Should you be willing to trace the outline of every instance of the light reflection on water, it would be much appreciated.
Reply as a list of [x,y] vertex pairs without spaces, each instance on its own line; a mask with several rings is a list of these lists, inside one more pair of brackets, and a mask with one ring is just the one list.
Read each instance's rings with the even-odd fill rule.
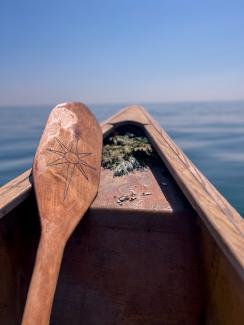
[[[244,216],[244,102],[236,102],[186,103],[170,103],[146,104],[144,105],[152,115],[184,151],[188,156],[197,166],[236,208]],[[0,107],[0,185],[2,185],[31,166],[34,153],[48,115],[52,107]],[[104,120],[124,106],[120,104],[104,104],[102,105],[90,105],[92,110],[100,121]]]

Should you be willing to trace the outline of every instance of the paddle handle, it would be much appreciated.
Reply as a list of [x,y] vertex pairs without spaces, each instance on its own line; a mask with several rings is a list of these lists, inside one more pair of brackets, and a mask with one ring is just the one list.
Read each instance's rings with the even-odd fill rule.
[[63,254],[64,248],[63,244],[56,241],[55,237],[50,238],[48,237],[42,236],[38,247],[34,269],[28,293],[24,312],[22,320],[22,325],[48,325],[50,320],[51,311],[57,282],[59,272]]

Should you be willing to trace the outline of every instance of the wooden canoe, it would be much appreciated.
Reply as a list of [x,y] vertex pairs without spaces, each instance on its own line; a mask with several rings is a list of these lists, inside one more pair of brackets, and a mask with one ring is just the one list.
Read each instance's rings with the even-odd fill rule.
[[[113,177],[111,171],[102,170],[99,192],[88,212],[71,237],[66,248],[59,278],[50,324],[129,324],[179,324],[244,325],[244,232],[243,219],[193,164],[143,108],[138,106],[129,106],[101,124],[105,139],[114,129],[121,130],[126,127],[139,129],[146,134],[161,160],[160,166],[153,166],[147,170],[135,172],[122,177]],[[0,193],[0,324],[20,324],[40,233],[37,210],[31,182],[31,169],[24,173],[1,188]],[[132,190],[137,193],[137,199],[119,204],[116,199]]]

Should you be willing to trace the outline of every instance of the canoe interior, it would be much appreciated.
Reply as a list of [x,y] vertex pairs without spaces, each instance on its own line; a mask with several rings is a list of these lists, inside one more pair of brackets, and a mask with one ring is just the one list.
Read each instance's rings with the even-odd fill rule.
[[[103,170],[98,195],[92,206],[71,237],[66,247],[57,287],[51,320],[51,324],[185,324],[244,324],[244,292],[243,283],[221,251],[196,213],[186,199],[168,171],[162,161],[159,165],[121,177],[114,178],[111,171]],[[33,267],[40,232],[37,209],[33,192],[28,198],[0,220],[0,324],[20,324],[28,287]],[[121,206],[117,202],[119,196],[129,194],[132,189],[136,193],[137,199],[125,201]],[[133,125],[118,129],[117,132],[123,132],[129,128],[140,134],[143,130]]]

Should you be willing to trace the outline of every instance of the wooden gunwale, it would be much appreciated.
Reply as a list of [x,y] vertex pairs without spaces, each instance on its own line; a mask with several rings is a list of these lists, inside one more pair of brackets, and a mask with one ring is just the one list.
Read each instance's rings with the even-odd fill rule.
[[[113,116],[101,124],[103,135],[106,136],[115,126],[128,123],[134,123],[143,127],[158,153],[168,168],[177,183],[193,207],[197,212],[207,228],[229,261],[242,279],[244,281],[244,223],[242,218],[238,213],[223,197],[198,169],[194,165],[176,145],[167,134],[157,123],[141,106],[129,106]],[[30,169],[18,177],[4,186],[0,190],[0,218],[2,217],[27,198],[32,187],[31,181],[28,177],[32,174]]]

